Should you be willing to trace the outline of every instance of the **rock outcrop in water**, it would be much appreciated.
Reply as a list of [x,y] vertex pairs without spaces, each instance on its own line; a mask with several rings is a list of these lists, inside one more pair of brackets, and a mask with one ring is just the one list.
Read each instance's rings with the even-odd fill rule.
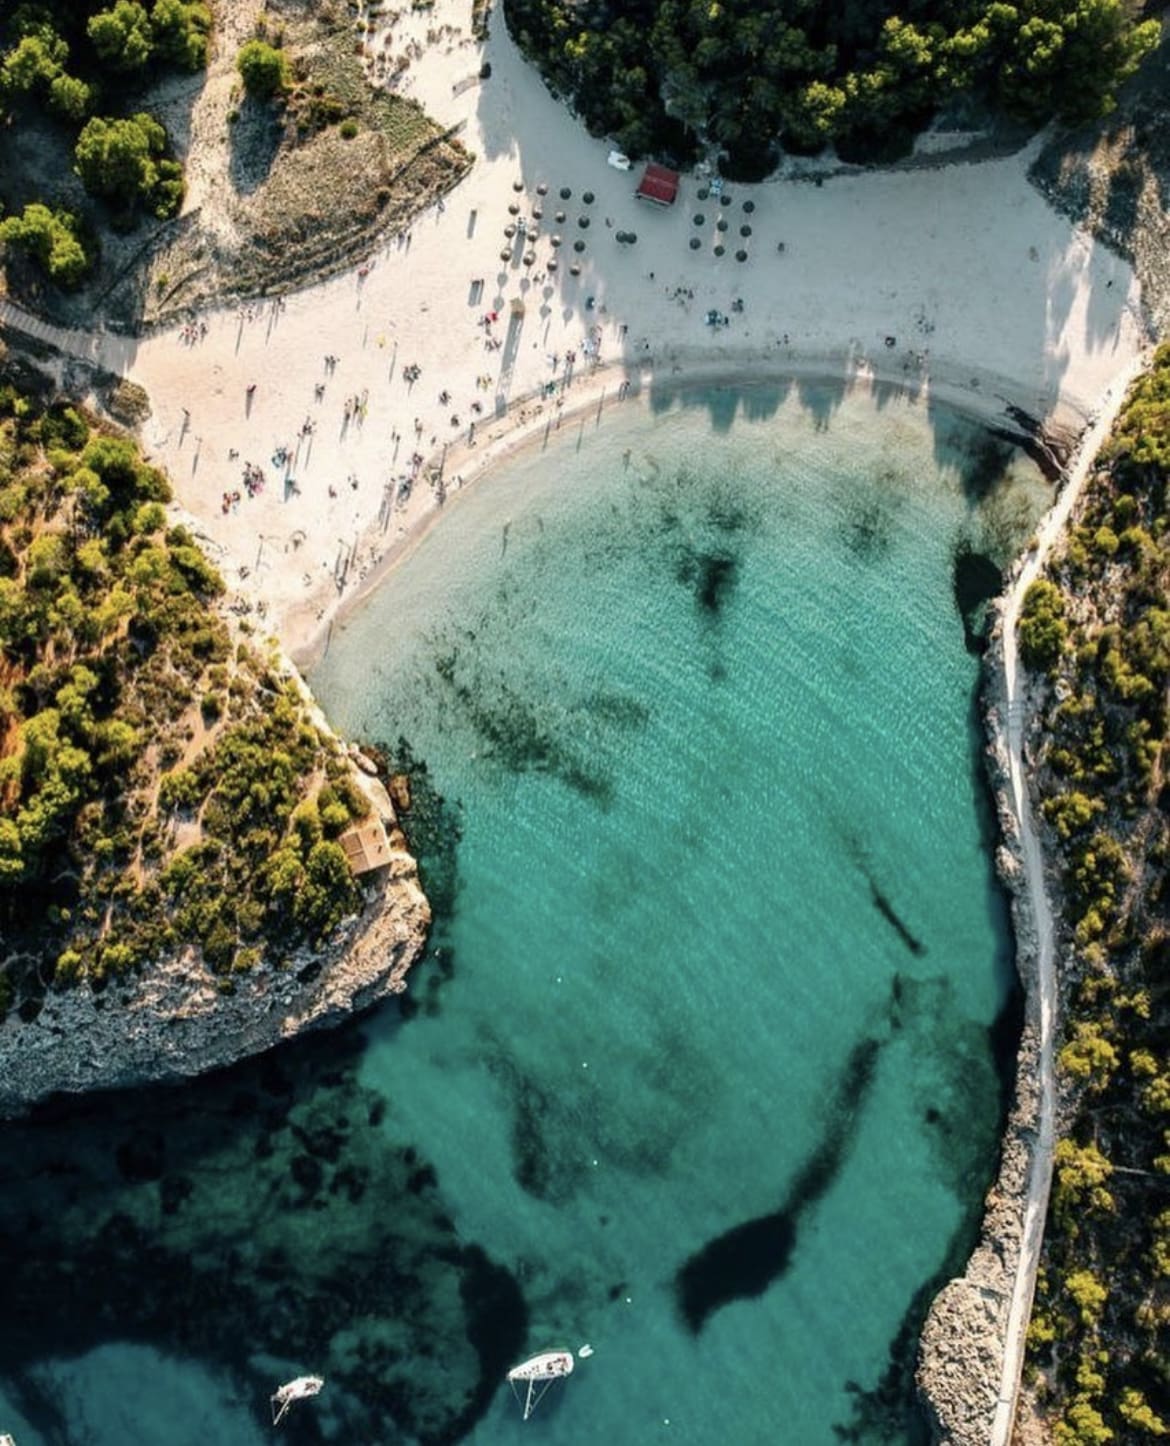
[[[321,949],[302,948],[280,968],[266,964],[226,981],[189,949],[154,965],[145,973],[94,990],[87,981],[46,995],[41,1011],[29,1022],[12,1013],[0,1027],[0,1118],[16,1116],[54,1093],[117,1088],[194,1076],[253,1055],[312,1028],[328,1025],[405,988],[405,976],[425,946],[432,913],[419,881],[418,870],[384,787],[355,765],[354,778],[385,822],[390,845],[390,863],[367,878],[365,904],[360,915],[345,922]],[[318,729],[329,727],[290,663],[286,666],[299,683]]]

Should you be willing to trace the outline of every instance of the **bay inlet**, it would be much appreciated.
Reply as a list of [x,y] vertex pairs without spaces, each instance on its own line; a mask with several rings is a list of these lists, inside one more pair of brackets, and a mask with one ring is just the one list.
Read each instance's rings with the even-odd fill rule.
[[335,635],[309,681],[338,731],[380,745],[415,771],[413,838],[438,921],[404,1004],[200,1082],[53,1107],[0,1132],[0,1269],[10,1304],[0,1331],[0,1395],[21,1446],[259,1440],[272,1382],[305,1369],[327,1377],[326,1391],[285,1426],[303,1441],[512,1441],[519,1422],[502,1373],[533,1351],[592,1343],[595,1353],[538,1408],[542,1440],[914,1443],[920,1436],[911,1387],[914,1335],[932,1285],[968,1247],[995,1163],[1012,1008],[1011,938],[991,867],[975,708],[981,611],[996,578],[1045,507],[1049,491],[1033,465],[958,413],[801,385],[695,389],[531,447],[467,492]]

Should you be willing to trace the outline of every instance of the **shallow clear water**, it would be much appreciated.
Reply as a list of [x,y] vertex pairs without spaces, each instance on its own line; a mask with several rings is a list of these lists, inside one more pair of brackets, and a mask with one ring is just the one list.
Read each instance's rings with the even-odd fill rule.
[[[290,1426],[304,1441],[513,1440],[519,1413],[498,1379],[500,1362],[553,1346],[596,1348],[529,1426],[549,1442],[897,1442],[915,1439],[907,1382],[925,1291],[964,1247],[993,1166],[1001,1097],[991,1035],[1007,994],[1005,925],[984,838],[973,707],[979,667],[961,616],[984,554],[1006,561],[1045,500],[1037,474],[956,415],[805,387],[660,395],[652,409],[574,421],[465,494],[334,640],[311,684],[341,730],[396,747],[400,735],[425,765],[414,824],[440,919],[407,1009],[184,1090],[147,1092],[6,1131],[9,1158],[78,1160],[83,1183],[47,1201],[44,1169],[28,1164],[14,1188],[51,1209],[49,1244],[94,1262],[88,1287],[49,1271],[49,1293],[88,1304],[101,1281],[115,1299],[103,1324],[62,1332],[81,1360],[52,1359],[49,1314],[25,1344],[11,1319],[0,1328],[0,1349],[19,1344],[8,1389],[19,1442],[187,1441],[187,1434],[126,1426],[124,1379],[147,1421],[187,1394],[200,1402],[202,1439],[251,1446],[263,1381],[319,1368],[332,1386]],[[155,1274],[137,1304],[124,1276],[150,1243]]]

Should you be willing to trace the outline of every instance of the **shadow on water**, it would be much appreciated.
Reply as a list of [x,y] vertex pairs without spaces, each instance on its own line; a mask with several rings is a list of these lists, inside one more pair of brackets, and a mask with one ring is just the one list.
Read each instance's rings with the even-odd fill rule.
[[[982,1192],[989,1176],[988,1161],[994,1157],[993,1140],[1001,1135],[1010,1105],[1016,1057],[1024,1021],[1024,995],[1018,983],[1009,990],[993,1024],[985,1031],[970,1031],[946,1066],[951,1080],[969,1085],[967,1092],[958,1087],[946,1106],[936,1094],[925,1112],[925,1121],[940,1132],[935,1141],[949,1154],[949,1173],[959,1198],[973,1202],[948,1241],[939,1266],[913,1295],[889,1343],[886,1367],[874,1386],[867,1388],[852,1380],[844,1383],[853,1403],[850,1420],[833,1426],[838,1441],[873,1446],[880,1442],[895,1446],[928,1446],[932,1435],[918,1401],[915,1377],[918,1341],[932,1301],[948,1280],[961,1273],[977,1242],[982,1214]],[[978,1066],[988,1058],[988,1044],[999,1084],[999,1111],[989,1128],[974,1139],[968,1126],[983,1102],[979,1095],[984,1073]],[[950,1034],[940,1041],[932,1030],[923,1033],[940,1053],[949,1054]],[[931,1008],[932,1022],[938,1013]]]
[[[506,1370],[526,1344],[527,1309],[518,1283],[478,1245],[457,1236],[434,1170],[414,1145],[394,1139],[393,1108],[355,1078],[363,1044],[358,1029],[348,1025],[192,1083],[53,1103],[0,1131],[0,1267],[5,1307],[0,1319],[0,1359],[18,1397],[36,1402],[36,1363],[116,1342],[146,1342],[169,1354],[196,1359],[227,1374],[264,1423],[275,1370],[317,1370],[329,1380],[329,1419],[350,1442],[398,1439],[400,1433],[428,1443],[458,1442],[486,1411]],[[305,1412],[295,1424],[299,1440],[323,1441],[315,1414]],[[79,1446],[55,1431],[47,1439]]]
[[397,997],[398,1013],[406,1020],[421,1012],[432,1018],[440,1012],[440,995],[443,987],[455,977],[456,962],[451,940],[451,924],[456,912],[459,887],[459,848],[463,833],[463,804],[447,799],[438,791],[426,762],[415,754],[407,739],[400,735],[395,744],[379,741],[366,744],[366,752],[378,761],[384,777],[406,776],[411,807],[403,819],[411,851],[418,863],[420,881],[433,911],[426,958],[412,970],[409,990]]
[[916,957],[920,957],[926,953],[925,946],[919,938],[915,936],[890,902],[886,895],[880,890],[872,878],[867,875],[870,886],[871,899],[876,910],[891,926],[910,953]]
[[878,1040],[866,1037],[855,1043],[837,1082],[823,1138],[794,1178],[779,1210],[735,1226],[704,1245],[685,1262],[676,1275],[675,1286],[679,1309],[690,1331],[699,1334],[712,1314],[732,1301],[760,1296],[789,1269],[802,1217],[827,1194],[848,1156],[875,1073],[882,1046]]
[[[873,1387],[845,1382],[854,1404],[850,1421],[833,1426],[840,1442],[905,1446],[926,1446],[932,1437],[918,1402],[914,1377],[918,1340],[931,1302],[946,1282],[961,1272],[978,1239],[985,1191],[998,1169],[998,1148],[1011,1106],[1025,1014],[1025,996],[1014,967],[1014,945],[1007,897],[993,865],[999,835],[994,798],[984,761],[980,683],[971,693],[969,719],[972,798],[982,837],[987,908],[999,943],[995,967],[1003,988],[1002,1003],[991,1026],[983,1028],[957,1018],[957,1012],[938,997],[946,981],[921,981],[897,974],[894,979],[892,1022],[895,1030],[915,1029],[916,1086],[937,1169],[967,1208],[935,1271],[913,1296],[889,1345],[887,1367]],[[996,1091],[998,1109],[980,1130],[971,1124],[986,1117],[987,1090]]]
[[955,551],[952,558],[952,588],[956,608],[963,622],[964,644],[969,653],[980,657],[985,650],[989,604],[999,595],[1003,586],[1003,573],[993,558],[975,550],[969,543],[963,542]]

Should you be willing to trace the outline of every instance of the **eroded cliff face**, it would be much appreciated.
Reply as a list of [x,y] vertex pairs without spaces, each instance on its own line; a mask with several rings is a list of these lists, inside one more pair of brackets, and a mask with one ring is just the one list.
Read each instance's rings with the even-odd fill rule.
[[361,916],[347,923],[321,953],[303,950],[284,968],[261,967],[232,981],[231,992],[223,992],[223,981],[190,951],[157,965],[142,977],[111,985],[99,994],[86,983],[49,995],[37,1019],[26,1023],[11,1015],[0,1029],[0,1116],[13,1117],[57,1091],[77,1092],[180,1079],[222,1066],[267,1049],[306,1030],[335,1023],[352,1013],[405,988],[405,976],[425,946],[431,912],[418,880],[416,864],[396,831],[392,861],[372,886]]
[[[219,1068],[268,1049],[307,1030],[333,1024],[406,988],[406,976],[425,948],[432,913],[392,802],[368,760],[350,749],[353,780],[384,825],[389,846],[388,864],[365,876],[362,913],[345,921],[322,948],[301,947],[282,966],[265,963],[225,980],[191,948],[96,991],[86,979],[46,995],[37,1017],[25,1022],[13,1011],[0,1027],[0,1118],[13,1118],[56,1092],[76,1093],[182,1079]],[[296,686],[316,727],[335,738],[298,671],[284,658],[281,669]]]
[[1001,1386],[1012,1291],[1020,1256],[1039,1101],[1038,1075],[1039,1005],[1037,983],[1037,935],[1030,895],[1025,882],[1017,822],[1011,802],[1005,733],[1005,692],[1001,635],[997,627],[986,656],[985,706],[989,739],[986,756],[1002,841],[996,855],[997,872],[1010,896],[1017,968],[1025,991],[1025,1022],[1018,1052],[1013,1102],[1004,1133],[997,1176],[987,1194],[979,1241],[962,1275],[948,1282],[933,1301],[920,1338],[917,1384],[936,1441],[945,1446],[989,1446]]

